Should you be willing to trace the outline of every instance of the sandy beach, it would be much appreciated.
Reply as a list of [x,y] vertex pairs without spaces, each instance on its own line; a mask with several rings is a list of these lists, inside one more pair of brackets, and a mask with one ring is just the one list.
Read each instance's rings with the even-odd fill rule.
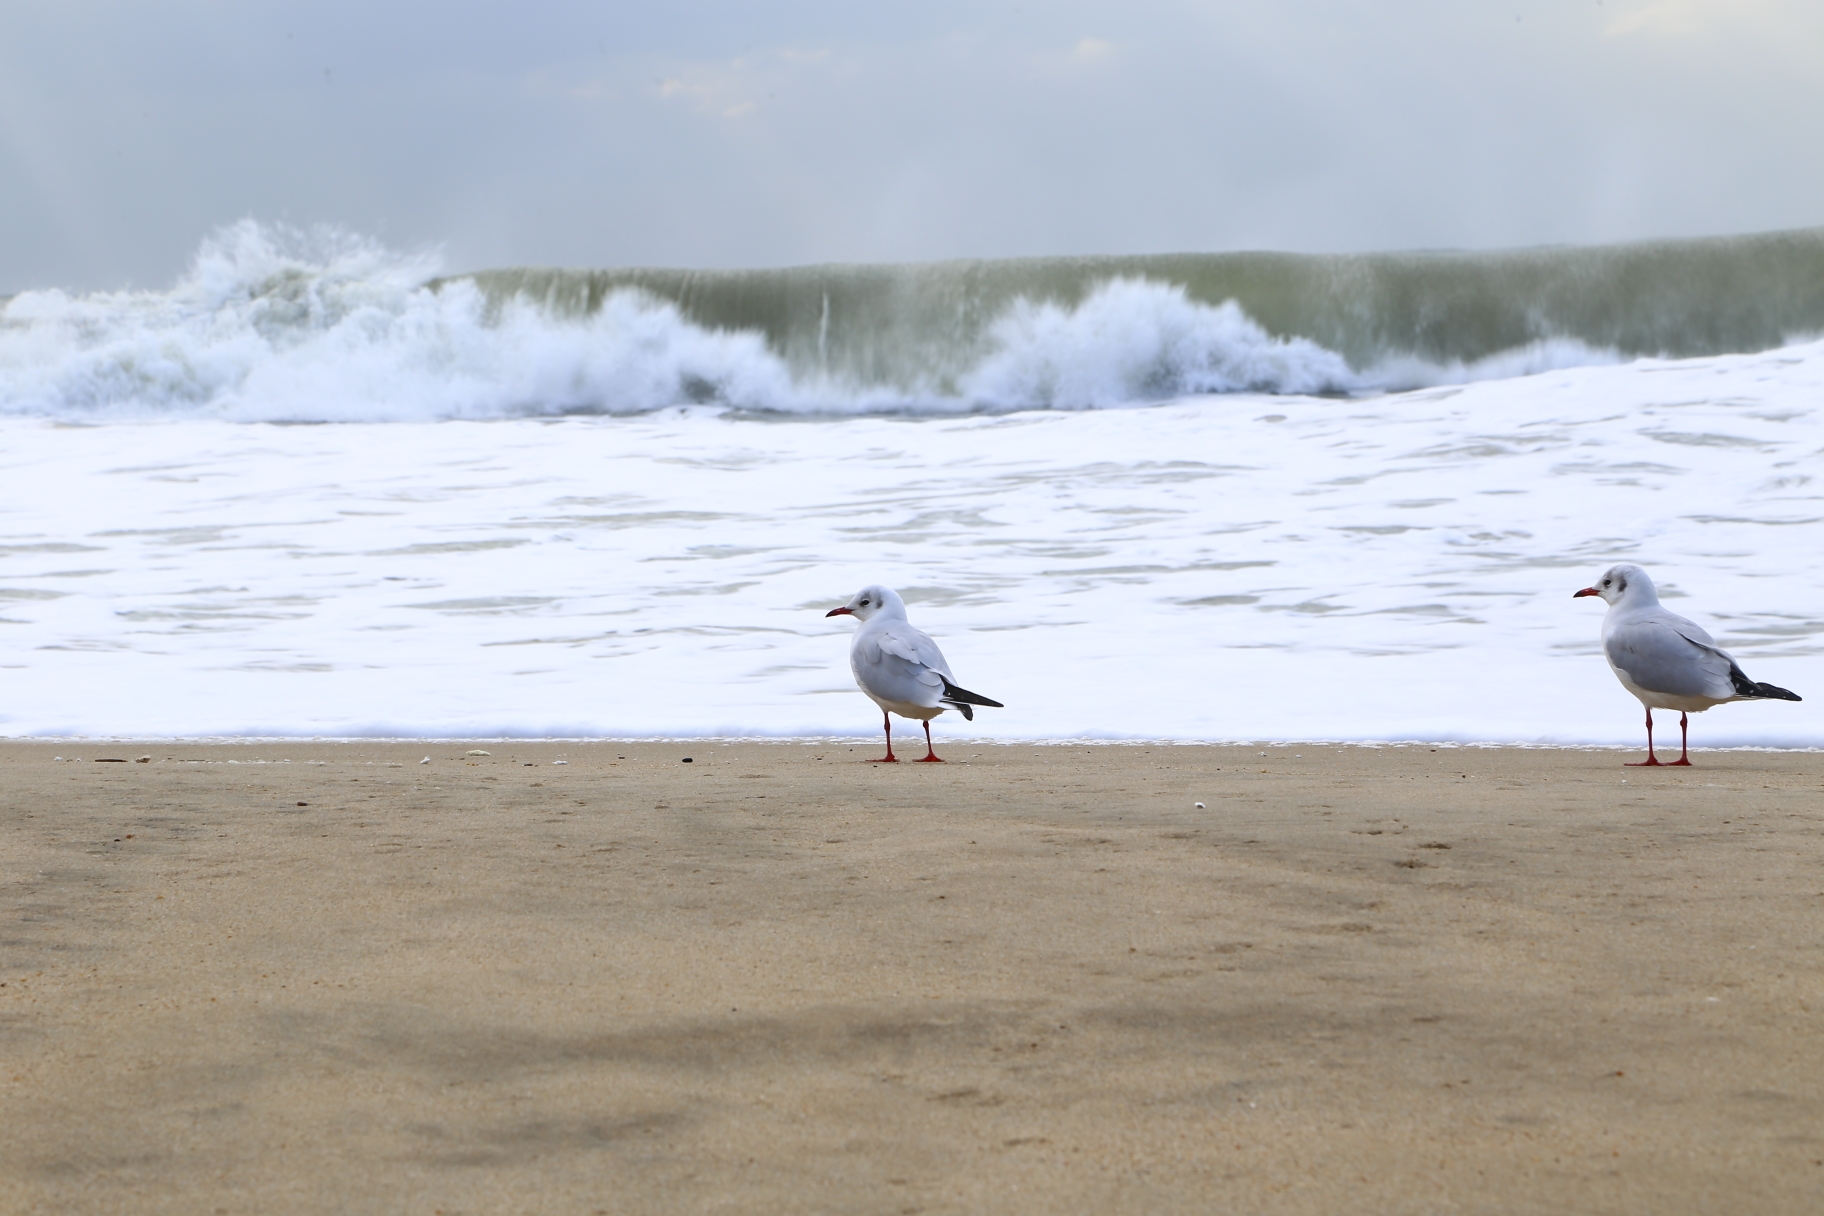
[[874,766],[878,743],[118,743],[0,744],[0,1208],[8,1212],[1136,1212],[1816,1213],[1824,1203],[1824,755],[1700,751],[1693,769],[1625,769],[1635,752],[1474,748],[940,745],[950,764]]

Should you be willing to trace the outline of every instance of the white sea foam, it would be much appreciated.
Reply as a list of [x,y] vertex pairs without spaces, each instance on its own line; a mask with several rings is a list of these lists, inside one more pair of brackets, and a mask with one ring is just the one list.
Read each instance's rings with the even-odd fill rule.
[[964,399],[1004,409],[1107,407],[1194,394],[1248,392],[1307,394],[1348,392],[1363,383],[1341,357],[1305,339],[1275,339],[1231,301],[1213,307],[1190,300],[1181,286],[1119,278],[1101,286],[1074,308],[1021,300],[990,329],[993,353],[962,381]]
[[897,585],[967,685],[1008,704],[936,731],[1006,738],[1074,737],[1501,740],[1639,744],[1639,708],[1609,674],[1596,646],[1601,607],[1569,595],[1618,558],[1649,566],[1673,606],[1707,625],[1753,677],[1796,689],[1807,702],[1728,705],[1693,719],[1697,744],[1824,745],[1824,566],[1816,539],[1824,516],[1824,345],[1752,355],[1597,367],[1359,400],[1230,393],[1129,410],[781,421],[695,408],[632,417],[291,427],[187,419],[78,428],[18,417],[0,423],[0,734],[859,735],[878,723],[847,674],[845,625],[822,614],[870,580]]
[[757,335],[713,332],[688,323],[671,305],[630,292],[616,293],[590,318],[555,318],[521,301],[492,310],[474,285],[458,280],[434,290],[425,285],[438,268],[430,255],[401,255],[335,231],[298,232],[243,222],[206,241],[189,274],[174,289],[71,296],[55,291],[21,293],[0,312],[0,413],[89,421],[178,417],[254,421],[399,421],[509,417],[572,412],[638,413],[698,400],[745,408],[790,408],[795,392],[783,365]]
[[1612,365],[1628,361],[1619,352],[1566,337],[1533,342],[1475,360],[1433,361],[1410,355],[1387,356],[1353,378],[1352,387],[1357,391],[1407,391],[1422,388],[1516,378],[1581,367]]

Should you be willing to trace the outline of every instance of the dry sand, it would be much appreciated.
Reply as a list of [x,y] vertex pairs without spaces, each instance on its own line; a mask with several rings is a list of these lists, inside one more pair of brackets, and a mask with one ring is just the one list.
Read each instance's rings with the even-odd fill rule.
[[1702,752],[1694,769],[1628,770],[1617,751],[951,745],[949,765],[858,764],[877,744],[321,744],[0,744],[0,1210],[10,1212],[1244,1212],[1819,1213],[1824,1197],[1824,755]]

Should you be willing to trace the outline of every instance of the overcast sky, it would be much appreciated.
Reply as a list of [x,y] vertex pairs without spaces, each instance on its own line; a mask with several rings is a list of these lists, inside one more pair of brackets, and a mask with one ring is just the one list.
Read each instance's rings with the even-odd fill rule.
[[441,244],[452,270],[512,264],[742,266],[1020,255],[1260,249],[1331,251],[1581,243],[1824,225],[1824,4],[1816,0],[1081,0],[867,3],[849,0],[753,0],[229,3],[222,0],[0,0],[0,288],[162,286],[176,277],[206,233],[238,218],[341,225],[407,248]]

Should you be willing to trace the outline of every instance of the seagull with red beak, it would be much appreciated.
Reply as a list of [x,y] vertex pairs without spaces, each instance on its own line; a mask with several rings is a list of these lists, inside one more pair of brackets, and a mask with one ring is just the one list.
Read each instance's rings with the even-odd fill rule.
[[920,762],[940,762],[931,745],[929,721],[951,707],[973,721],[973,706],[1004,707],[1000,703],[957,686],[941,650],[927,634],[910,625],[902,598],[890,589],[874,584],[859,591],[846,605],[830,610],[825,617],[852,616],[860,623],[851,645],[851,667],[858,685],[883,711],[887,751],[879,763],[898,762],[891,748],[891,714],[922,721],[927,739],[927,756]]
[[1573,598],[1596,596],[1608,603],[1601,634],[1605,656],[1622,686],[1644,705],[1650,757],[1629,766],[1660,766],[1653,748],[1653,708],[1681,711],[1681,758],[1670,765],[1688,766],[1688,715],[1725,702],[1758,699],[1803,700],[1786,689],[1750,680],[1702,627],[1663,608],[1649,575],[1637,565],[1623,564],[1610,568],[1596,585],[1575,592]]

